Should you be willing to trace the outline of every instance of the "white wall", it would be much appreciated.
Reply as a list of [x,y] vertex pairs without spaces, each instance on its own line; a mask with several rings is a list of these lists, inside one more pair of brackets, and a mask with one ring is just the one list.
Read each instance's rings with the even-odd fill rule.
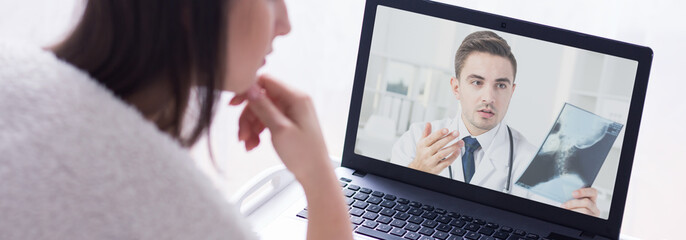
[[[686,127],[679,124],[686,122],[686,108],[681,104],[686,82],[682,80],[686,37],[681,20],[686,2],[674,0],[643,1],[637,0],[624,1],[620,0],[596,1],[592,0],[568,1],[524,0],[518,1],[441,0],[449,3],[544,24],[648,46],[654,50],[655,55],[636,155],[622,232],[644,239],[682,239],[680,217],[686,215],[686,208],[682,204],[682,199],[686,198],[686,188],[680,185],[686,182],[686,175],[680,170],[686,168],[686,151],[681,150],[686,142],[679,137],[686,135]],[[287,0],[293,26],[292,34],[276,41],[275,49],[264,70],[313,95],[330,153],[341,156],[351,86],[355,64],[364,0]],[[0,0],[0,38],[12,37],[39,44],[49,43],[69,21],[75,0]],[[229,194],[255,174],[266,167],[279,163],[266,141],[252,153],[246,153],[236,142],[236,120],[240,109],[226,107],[218,113],[213,142],[215,156],[224,170],[224,177],[218,177]],[[204,157],[202,144],[193,152],[200,158]]]

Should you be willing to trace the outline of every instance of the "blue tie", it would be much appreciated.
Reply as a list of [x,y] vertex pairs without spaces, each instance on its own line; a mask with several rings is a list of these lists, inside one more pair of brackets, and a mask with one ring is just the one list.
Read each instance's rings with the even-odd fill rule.
[[465,152],[463,153],[462,160],[463,169],[464,177],[466,183],[470,183],[470,182],[475,172],[474,151],[480,147],[478,140],[470,136],[463,138],[465,145]]

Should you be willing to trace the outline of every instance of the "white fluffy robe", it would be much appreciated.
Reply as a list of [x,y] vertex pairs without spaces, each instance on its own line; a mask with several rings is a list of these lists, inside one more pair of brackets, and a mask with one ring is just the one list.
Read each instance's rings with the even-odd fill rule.
[[36,47],[17,44],[0,43],[0,239],[251,239],[256,237],[238,213],[195,166],[187,151],[145,119],[131,106],[120,100],[85,73],[58,59],[51,53]]

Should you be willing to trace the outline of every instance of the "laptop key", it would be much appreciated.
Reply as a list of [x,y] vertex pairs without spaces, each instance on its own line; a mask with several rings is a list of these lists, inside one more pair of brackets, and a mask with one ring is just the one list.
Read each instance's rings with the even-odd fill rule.
[[383,197],[384,195],[384,193],[379,191],[374,191],[370,194],[373,196],[378,197]]
[[417,232],[421,227],[418,225],[413,223],[409,223],[405,226],[404,230],[405,229],[412,232]]
[[349,212],[351,215],[359,217],[360,216],[363,214],[364,214],[364,210],[358,208],[354,208],[349,211]]
[[437,209],[434,209],[434,213],[435,212],[442,215],[446,214],[447,211],[443,209],[439,208],[435,208]]
[[412,216],[406,221],[411,222],[416,224],[420,224],[422,223],[424,219],[418,216]]
[[369,205],[366,210],[370,212],[378,213],[378,212],[382,210],[382,207],[381,207],[377,205]]
[[394,209],[401,212],[405,212],[409,210],[411,208],[407,205],[405,205],[399,204],[395,206]]
[[512,233],[513,231],[514,230],[510,227],[504,226],[502,226],[500,230],[501,231],[509,233]]
[[432,212],[425,212],[422,216],[422,217],[430,220],[434,220],[438,215],[436,213]]
[[401,220],[396,219],[391,222],[391,226],[401,228],[405,226],[406,224],[406,222]]
[[409,207],[410,206],[414,208],[419,208],[423,205],[421,203],[414,201],[413,201],[409,203]]
[[372,204],[378,205],[382,200],[382,198],[374,196],[372,196],[368,198],[367,201],[368,202]]
[[513,234],[516,235],[522,236],[526,235],[526,232],[522,230],[518,229],[516,231],[515,229]]
[[348,183],[352,181],[353,180],[343,177],[341,177],[340,180],[345,182],[349,182]]
[[486,223],[486,222],[480,219],[474,219],[473,222],[480,225],[485,225]]
[[393,201],[385,200],[387,201],[383,201],[380,205],[384,207],[391,208],[392,208],[397,204]]
[[370,204],[369,203],[361,201],[356,201],[356,203],[355,201],[353,205],[352,203],[352,206],[358,208],[363,209],[368,208],[366,207]]
[[460,220],[467,222],[471,222],[473,219],[472,217],[466,216],[464,215],[460,217]]
[[396,201],[400,204],[402,204],[407,205],[409,202],[410,201],[404,198],[400,198]]
[[422,236],[417,240],[434,240],[434,238],[427,236]]
[[416,208],[412,208],[406,212],[412,215],[419,216],[422,214],[423,214],[423,210]]
[[473,232],[467,232],[464,237],[468,239],[476,240],[480,238],[481,237],[479,233]]
[[458,218],[461,216],[457,213],[453,212],[448,212],[447,215],[449,217],[454,218]]
[[348,189],[343,189],[343,193],[345,197],[349,198],[353,196],[356,192],[352,190]]
[[351,198],[345,198],[346,203],[349,207],[355,200]]
[[490,222],[489,221],[486,225],[486,227],[494,229],[496,229],[500,226],[498,224]]
[[510,236],[509,233],[502,231],[498,231],[493,234],[493,238],[494,237],[498,239],[506,239]]
[[485,227],[481,228],[478,232],[478,233],[488,236],[490,236],[496,231],[492,228]]
[[373,220],[375,220],[379,215],[379,214],[371,212],[366,212],[362,217],[366,219]]
[[433,211],[434,209],[434,207],[429,205],[424,205],[420,208],[427,211]]
[[407,231],[401,228],[393,228],[390,232],[390,234],[398,236],[404,236]]
[[407,240],[400,237],[395,236],[387,233],[364,227],[360,227],[355,230],[355,234],[356,233],[368,236],[379,239],[394,240]]
[[439,216],[439,217],[435,219],[438,222],[446,224],[451,223],[449,222],[453,219],[451,217],[445,216]]
[[368,220],[365,220],[362,225],[362,226],[370,228],[375,228],[378,224],[377,222]]
[[361,188],[359,191],[363,193],[368,194],[372,193],[372,190],[368,188]]
[[376,230],[384,232],[389,232],[392,228],[391,226],[384,224],[379,224],[377,228],[376,229]]
[[393,219],[391,217],[385,216],[380,216],[376,221],[380,223],[386,224],[390,223]]
[[446,239],[449,235],[448,233],[444,232],[437,231],[433,236],[434,238],[442,240]]
[[405,236],[406,239],[414,240],[418,240],[421,236],[419,233],[411,232],[407,232]]
[[480,225],[474,223],[470,223],[468,224],[463,228],[466,230],[475,232],[479,230],[480,229]]
[[453,235],[461,237],[465,235],[467,231],[463,229],[459,228],[455,228],[449,233],[452,235]]
[[352,217],[351,218],[351,222],[356,225],[358,225],[363,224],[361,223],[365,220],[363,218],[354,216]]
[[536,234],[530,233],[526,235],[527,240],[528,239],[532,239],[535,240],[539,239],[539,236]]
[[439,231],[445,232],[447,233],[448,231],[449,233],[452,228],[450,225],[446,224],[439,224],[437,228],[436,226],[436,230]]
[[403,221],[408,219],[411,215],[407,214],[408,213],[399,212],[395,214],[394,218],[397,219],[403,220]]
[[396,196],[388,194],[385,194],[384,198],[383,196],[384,199],[393,201],[396,200]]
[[396,211],[389,208],[385,208],[379,213],[386,216],[391,216],[395,215]]
[[369,195],[364,193],[359,192],[355,194],[353,198],[357,200],[364,201],[369,197]]
[[434,228],[439,224],[435,221],[431,220],[426,220],[422,223],[422,227],[423,226],[430,228]]
[[455,219],[454,220],[450,222],[450,225],[460,228],[461,228],[467,223],[461,220]]
[[344,188],[349,184],[343,182],[339,182],[341,187]]
[[351,183],[348,187],[348,189],[355,191],[359,190],[360,188],[360,186],[352,184]]
[[417,232],[423,235],[431,236],[431,235],[436,231],[431,228],[423,227]]

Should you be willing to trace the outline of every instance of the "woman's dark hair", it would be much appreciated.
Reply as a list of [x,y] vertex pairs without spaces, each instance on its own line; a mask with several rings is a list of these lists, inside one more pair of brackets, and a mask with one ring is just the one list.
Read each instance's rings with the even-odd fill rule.
[[[86,72],[92,77],[112,91],[118,97],[126,101],[134,94],[147,86],[161,85],[166,87],[167,95],[171,97],[164,111],[164,117],[154,121],[159,129],[170,134],[186,147],[192,146],[206,130],[208,135],[214,107],[217,101],[222,84],[226,69],[225,58],[227,43],[227,24],[228,0],[89,0],[87,4],[81,21],[67,38],[52,49],[58,57]],[[194,87],[200,88],[196,92],[199,108],[199,116],[190,134],[183,134],[183,118]],[[160,111],[151,113],[139,108],[143,115],[156,114]]]

